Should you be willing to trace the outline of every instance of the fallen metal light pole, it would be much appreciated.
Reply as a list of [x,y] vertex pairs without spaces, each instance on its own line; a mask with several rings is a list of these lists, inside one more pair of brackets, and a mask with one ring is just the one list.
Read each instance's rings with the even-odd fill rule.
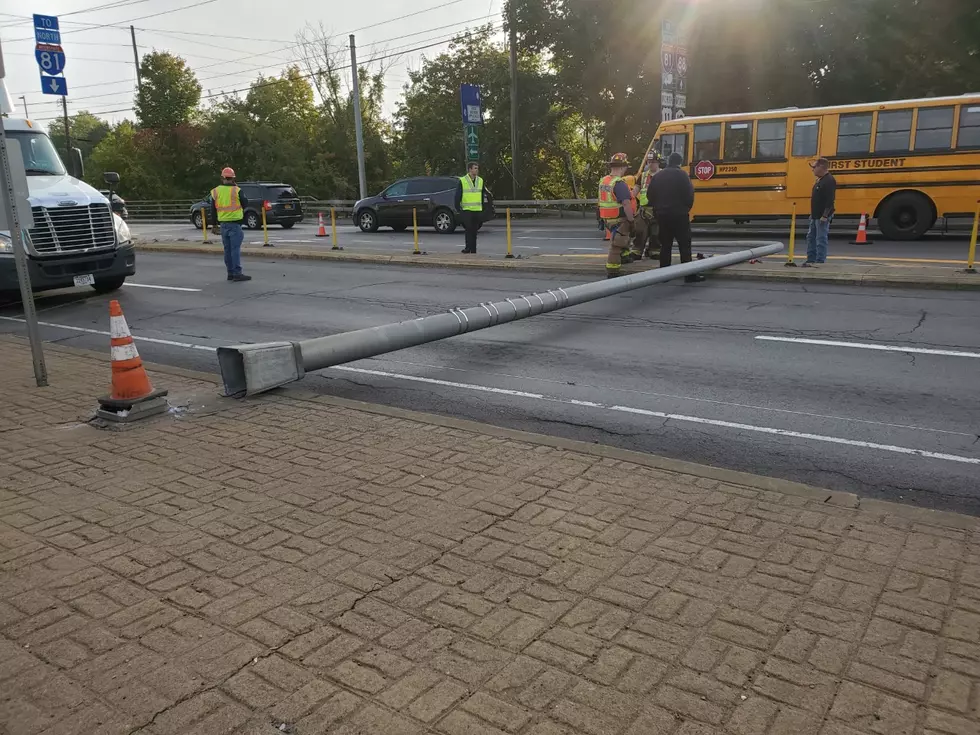
[[660,269],[528,295],[462,309],[455,308],[446,313],[350,332],[296,342],[281,342],[219,347],[217,353],[226,395],[240,397],[260,393],[301,379],[306,373],[427,343],[549,312],[655,284],[781,252],[784,247],[782,243],[764,243],[759,247]]

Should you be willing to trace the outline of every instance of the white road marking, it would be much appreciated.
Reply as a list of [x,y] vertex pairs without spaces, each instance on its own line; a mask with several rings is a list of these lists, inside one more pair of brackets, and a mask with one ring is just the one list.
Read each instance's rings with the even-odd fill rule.
[[[936,428],[871,420],[838,415],[801,411],[690,396],[607,386],[576,382],[577,387],[650,397],[709,404],[772,413],[777,413],[814,418],[908,430],[975,438],[977,434],[945,430]],[[384,358],[368,358],[379,362],[406,365],[419,368],[453,372],[474,373],[470,369]],[[482,374],[495,377],[510,378],[567,386],[567,381],[497,372],[483,370]]]
[[796,343],[820,346],[854,348],[878,351],[934,355],[973,358],[980,358],[980,353],[922,348],[850,342],[799,338],[791,338],[761,335],[757,335],[754,339],[762,341]]
[[[154,338],[134,336],[134,340],[145,342],[198,350],[215,352],[216,348],[208,346]],[[112,337],[111,332],[67,325],[44,322],[38,321],[39,326],[48,327],[83,333]],[[24,319],[4,316],[0,316],[0,320],[21,323],[26,323]]]
[[816,441],[923,457],[967,464],[980,465],[980,458],[970,457],[865,441],[853,440],[844,438],[720,420],[686,415],[654,411],[618,405],[611,405],[594,402],[564,399],[545,395],[428,378],[384,371],[339,366],[331,369],[436,385],[536,399],[554,403],[573,405],[631,414],[647,416],[684,423],[692,423]]
[[567,250],[579,251],[600,252],[606,252],[607,248],[601,248],[579,247],[571,247]]
[[185,292],[201,292],[202,289],[195,288],[179,287],[160,285],[146,284],[127,282],[123,286],[129,287],[133,287],[155,289],[176,291]]
[[[334,366],[333,370],[362,374],[494,394],[499,394],[556,403],[652,417],[684,423],[692,423],[836,444],[883,451],[967,464],[980,465],[980,458],[928,451],[919,449],[782,429],[693,416],[655,411],[625,406],[547,396],[543,394],[450,381],[398,373],[345,366]],[[216,347],[153,338],[134,336],[134,340],[151,343],[214,352]],[[38,325],[83,333],[110,336],[110,332],[38,321]],[[13,317],[0,316],[0,320],[21,323],[26,320]],[[841,343],[847,346],[851,343]]]

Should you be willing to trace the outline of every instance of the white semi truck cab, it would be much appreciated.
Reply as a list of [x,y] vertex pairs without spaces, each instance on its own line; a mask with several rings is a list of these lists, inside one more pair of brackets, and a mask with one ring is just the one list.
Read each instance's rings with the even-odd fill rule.
[[[135,255],[129,228],[119,216],[113,213],[107,198],[85,182],[69,174],[56,149],[46,132],[27,119],[4,117],[2,121],[6,136],[18,141],[26,174],[33,222],[20,223],[24,232],[31,286],[36,291],[78,286],[90,286],[101,293],[121,288],[127,276],[135,274]],[[0,230],[0,292],[19,290],[10,231]]]

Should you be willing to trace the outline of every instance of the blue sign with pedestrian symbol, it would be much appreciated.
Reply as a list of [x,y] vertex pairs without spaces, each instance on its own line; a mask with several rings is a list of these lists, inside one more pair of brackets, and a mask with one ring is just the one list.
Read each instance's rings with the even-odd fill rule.
[[62,96],[67,96],[68,91],[67,82],[63,77],[49,77],[41,75],[41,86],[43,94]]

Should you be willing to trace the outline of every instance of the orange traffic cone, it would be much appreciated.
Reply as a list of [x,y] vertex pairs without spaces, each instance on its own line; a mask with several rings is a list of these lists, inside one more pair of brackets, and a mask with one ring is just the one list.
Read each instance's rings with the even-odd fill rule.
[[849,244],[872,244],[872,240],[868,238],[867,229],[868,218],[866,213],[862,213],[859,224],[856,239]]
[[319,237],[327,237],[328,235],[325,229],[324,217],[322,211],[318,215],[318,230],[316,236]]
[[111,300],[110,306],[111,382],[111,392],[109,396],[99,398],[100,408],[96,415],[111,421],[127,422],[167,410],[166,390],[154,390],[148,377],[131,335],[118,300]]
[[610,241],[612,238],[611,229],[610,231],[607,227],[605,230],[604,241]]

